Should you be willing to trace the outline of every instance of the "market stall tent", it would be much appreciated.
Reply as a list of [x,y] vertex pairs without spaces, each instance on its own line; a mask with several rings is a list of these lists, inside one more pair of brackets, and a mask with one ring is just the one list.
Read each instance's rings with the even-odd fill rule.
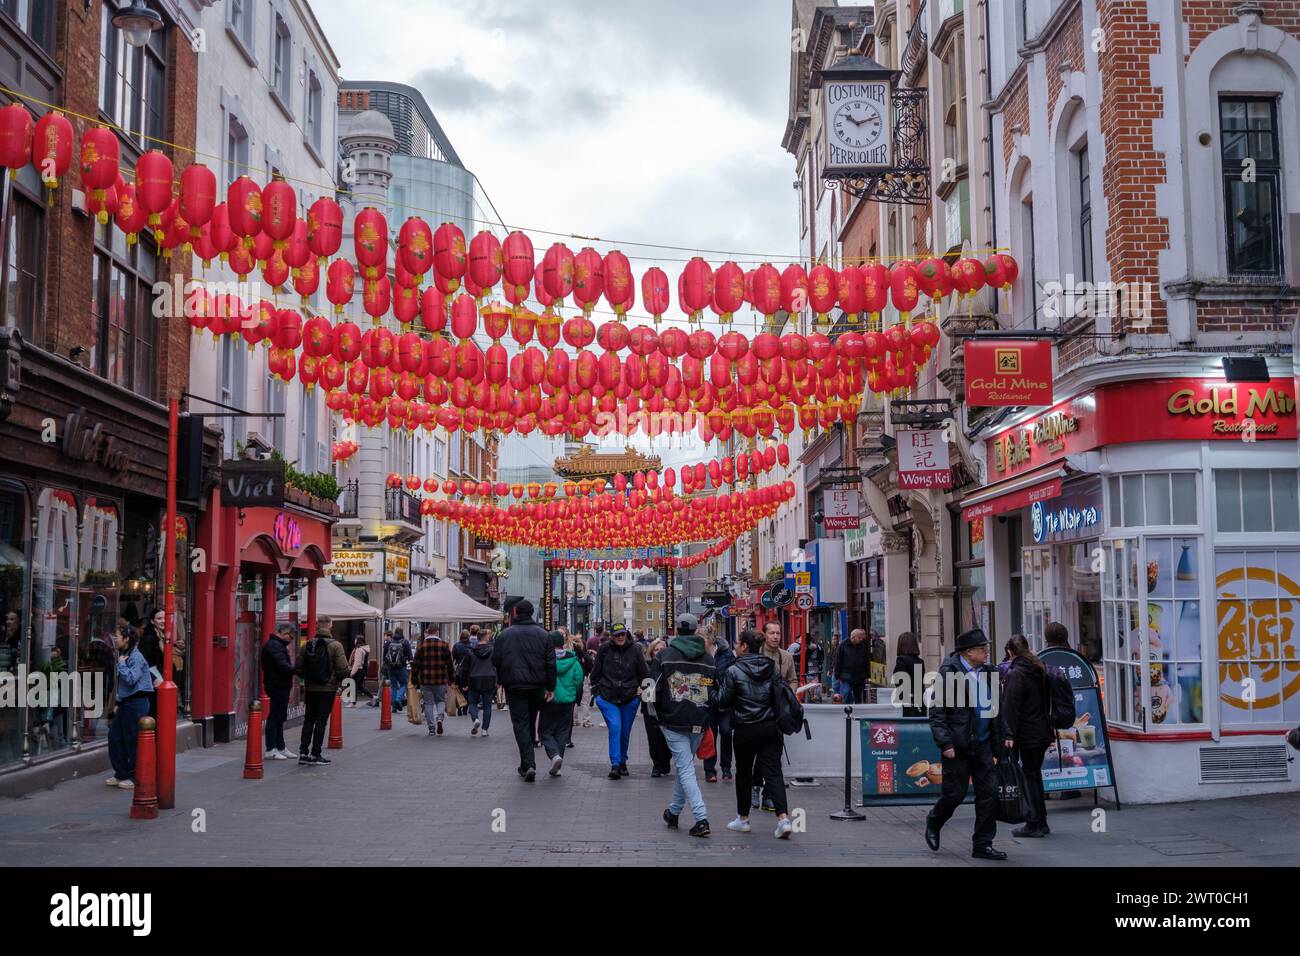
[[335,620],[353,620],[376,619],[382,617],[382,611],[378,608],[361,601],[349,595],[327,578],[321,578],[317,584],[317,615]]
[[443,579],[431,587],[416,593],[389,608],[384,616],[389,620],[412,621],[435,623],[458,623],[500,621],[501,613],[478,603],[463,592],[449,579]]

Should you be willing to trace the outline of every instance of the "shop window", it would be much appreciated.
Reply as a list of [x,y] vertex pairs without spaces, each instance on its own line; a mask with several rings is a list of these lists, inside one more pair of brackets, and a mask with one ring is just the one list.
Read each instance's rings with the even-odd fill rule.
[[1237,724],[1266,724],[1293,725],[1300,720],[1300,549],[1272,550],[1220,549],[1215,556],[1217,637],[1219,650],[1219,689],[1221,722],[1226,726]]
[[[45,206],[31,196],[39,194],[39,183],[34,168],[29,166],[23,169],[11,188],[5,241],[0,253],[0,278],[0,324],[19,329],[25,343],[44,345],[44,308]],[[34,192],[23,190],[19,186],[26,186]]]
[[1191,473],[1154,472],[1142,474],[1112,476],[1109,480],[1109,510],[1112,527],[1138,527],[1197,526],[1197,476]]
[[1102,616],[1103,672],[1105,703],[1108,720],[1133,727],[1139,724],[1139,695],[1142,684],[1138,651],[1141,633],[1138,614],[1138,565],[1140,558],[1137,538],[1102,541]]
[[1297,484],[1299,473],[1294,469],[1272,469],[1230,470],[1216,469],[1214,473],[1216,498],[1217,528],[1218,532],[1271,533],[1300,531],[1300,497]]
[[1232,276],[1280,276],[1282,271],[1281,161],[1278,140],[1276,99],[1266,97],[1221,97],[1219,103],[1220,137],[1224,196],[1227,269]]
[[164,104],[166,91],[167,29],[153,31],[144,47],[135,47],[128,43],[122,31],[113,26],[112,19],[119,4],[113,0],[106,0],[102,7],[99,94],[100,111],[114,123],[126,131],[125,135],[142,149],[148,149],[166,139]]
[[1032,647],[1042,648],[1045,625],[1052,620],[1051,606],[1053,587],[1052,562],[1052,548],[1039,547],[1035,548],[1024,548],[1021,553],[1021,569],[1022,603],[1024,611],[1022,634],[1029,640]]
[[92,365],[98,375],[149,400],[154,400],[157,383],[159,321],[153,310],[152,286],[157,276],[157,253],[153,238],[142,232],[135,245],[127,246],[121,233],[110,224],[97,227],[93,273],[93,311],[97,328]]
[[[25,606],[26,574],[28,562],[29,528],[26,494],[19,488],[0,486],[0,674],[16,674],[20,666],[26,664],[26,628],[28,619]],[[0,707],[0,767],[20,759],[23,751],[22,740],[26,713],[22,706],[25,699],[20,695],[15,706]]]

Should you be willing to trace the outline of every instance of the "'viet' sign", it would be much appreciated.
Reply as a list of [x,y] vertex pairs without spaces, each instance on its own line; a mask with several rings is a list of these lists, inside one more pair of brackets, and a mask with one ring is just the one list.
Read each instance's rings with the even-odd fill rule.
[[1052,357],[1050,340],[966,340],[964,347],[966,402],[975,406],[1023,406],[1050,405],[1052,401]]
[[221,500],[223,505],[239,507],[269,507],[282,508],[284,504],[285,474],[285,463],[281,461],[250,461],[232,460],[221,463]]
[[897,436],[898,446],[898,484],[901,489],[934,488],[952,488],[952,476],[947,442],[938,429],[914,429],[900,431]]

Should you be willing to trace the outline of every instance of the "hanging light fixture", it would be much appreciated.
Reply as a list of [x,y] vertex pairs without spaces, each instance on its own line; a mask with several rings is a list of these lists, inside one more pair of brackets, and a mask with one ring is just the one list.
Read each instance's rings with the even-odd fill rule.
[[162,29],[163,23],[161,16],[147,7],[143,0],[132,0],[130,6],[115,13],[112,18],[113,25],[122,32],[127,42],[134,47],[143,47],[148,43],[150,35],[153,31]]

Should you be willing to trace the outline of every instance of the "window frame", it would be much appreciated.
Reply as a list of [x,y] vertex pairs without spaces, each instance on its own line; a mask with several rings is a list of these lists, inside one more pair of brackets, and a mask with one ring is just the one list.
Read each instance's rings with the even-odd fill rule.
[[[95,318],[91,368],[96,375],[149,401],[156,402],[163,381],[159,374],[164,323],[154,312],[153,286],[158,279],[161,254],[148,230],[141,232],[136,243],[129,246],[115,246],[114,239],[124,244],[124,240],[111,223],[103,225],[96,224],[93,249],[92,314]],[[109,300],[119,275],[127,285],[128,298],[119,334],[126,339],[125,371],[120,378],[115,376],[110,363],[110,344],[113,321]],[[146,253],[153,256],[153,273],[149,276],[141,262]],[[140,375],[147,371],[148,389],[141,392]],[[140,356],[139,347],[141,340],[147,341],[148,355]]]
[[1088,143],[1085,139],[1082,145],[1071,153],[1072,178],[1079,206],[1078,227],[1079,248],[1076,255],[1076,266],[1079,270],[1079,279],[1084,282],[1092,282],[1094,277],[1095,259],[1092,238],[1092,207],[1090,194],[1091,182],[1091,173]]
[[[7,16],[21,32],[46,54],[53,57],[55,53],[55,39],[57,35],[57,7],[48,0],[0,0],[0,12]],[[33,30],[36,11],[50,14],[44,26],[44,35]]]
[[[1280,278],[1284,275],[1286,258],[1283,222],[1284,210],[1278,97],[1269,95],[1220,95],[1216,103],[1219,144],[1218,157],[1220,165],[1223,190],[1223,229],[1226,271],[1229,277],[1258,278]],[[1227,152],[1227,132],[1245,136],[1248,150],[1252,136],[1267,135],[1271,140],[1271,158],[1246,157],[1254,160],[1254,180],[1249,184],[1257,187],[1260,182],[1270,183],[1272,193],[1272,227],[1267,237],[1271,245],[1271,265],[1262,269],[1244,268],[1238,261],[1239,255],[1234,238],[1233,191],[1235,186],[1244,183],[1241,166],[1230,170]],[[1231,103],[1242,104],[1247,108],[1246,124],[1243,130],[1224,130],[1224,106]],[[1266,103],[1269,108],[1269,129],[1263,134],[1251,129],[1248,106],[1255,103]]]
[[127,43],[122,32],[113,26],[111,19],[121,4],[112,0],[105,0],[101,13],[97,106],[100,116],[113,126],[119,127],[118,136],[135,149],[142,151],[168,140],[169,130],[166,110],[168,77],[167,66],[169,55],[167,28],[153,31],[144,47],[134,47]]
[[294,122],[293,103],[293,84],[294,46],[293,33],[288,20],[279,9],[273,8],[271,16],[271,27],[268,80],[269,94],[290,122]]
[[[43,348],[46,329],[46,270],[44,266],[48,245],[48,227],[43,200],[32,194],[23,182],[31,172],[25,168],[10,184],[10,200],[5,211],[5,242],[0,248],[0,326],[18,328],[25,342]],[[20,313],[30,306],[30,316],[17,314],[11,323],[9,294],[11,269],[15,270]],[[17,222],[21,213],[27,217],[27,222]],[[24,235],[25,230],[35,235]]]
[[255,28],[257,3],[253,0],[227,0],[225,24],[227,33],[234,43],[236,47],[252,67],[256,68],[258,64],[255,48]]

